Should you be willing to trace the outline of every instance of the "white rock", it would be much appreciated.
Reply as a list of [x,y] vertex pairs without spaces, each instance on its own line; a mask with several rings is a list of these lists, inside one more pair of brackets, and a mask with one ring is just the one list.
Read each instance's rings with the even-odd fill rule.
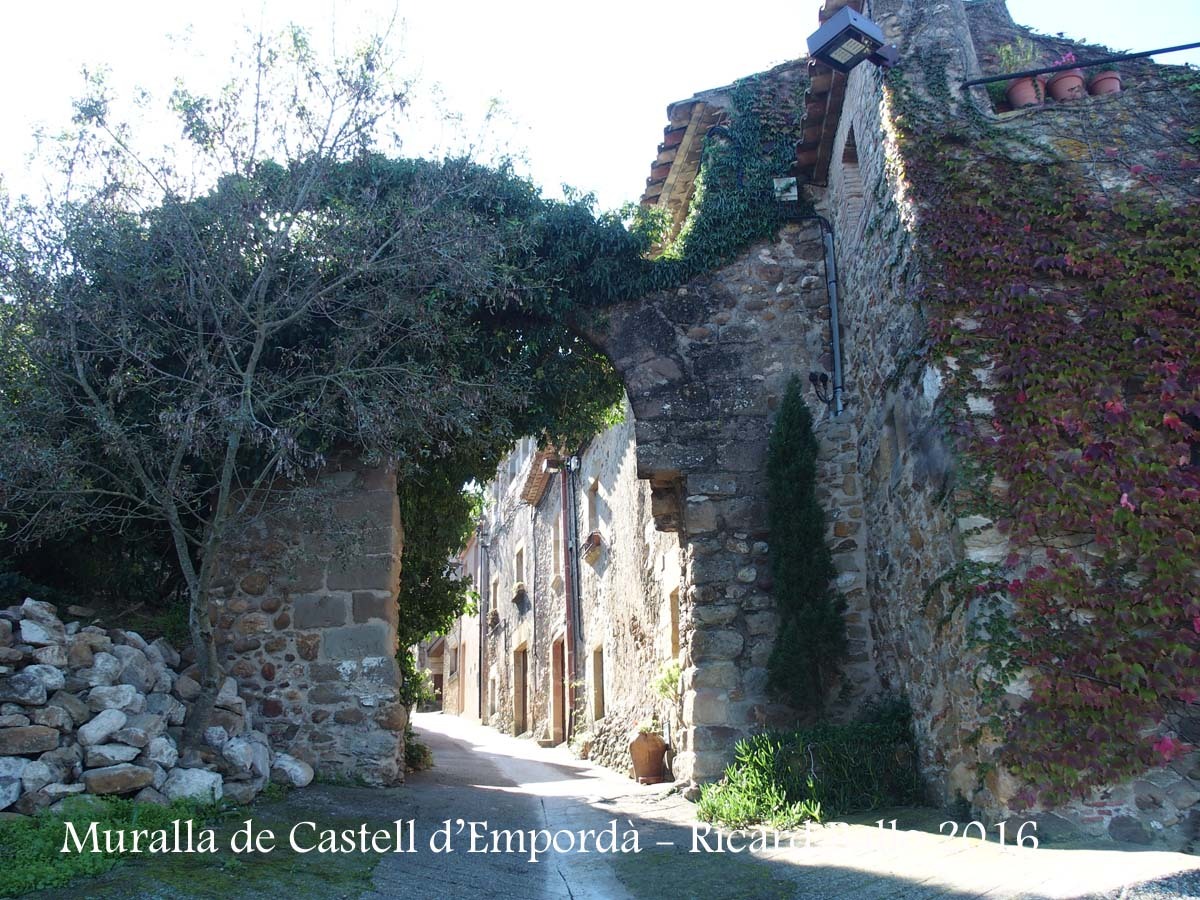
[[52,665],[40,664],[25,666],[21,673],[34,676],[40,680],[49,692],[56,691],[63,688],[65,684],[65,674],[58,668]]
[[20,641],[35,646],[44,646],[64,642],[66,638],[65,632],[60,622],[58,630],[53,629],[42,623],[28,619],[21,621],[19,628]]
[[23,792],[22,783],[19,779],[0,776],[0,810],[6,809],[18,800]]
[[148,761],[156,763],[167,769],[174,767],[178,760],[179,755],[175,744],[169,737],[163,736],[153,737],[146,749],[144,758]]
[[83,793],[86,785],[79,783],[68,784],[64,783],[52,783],[45,786],[41,789],[44,794],[51,798],[52,801],[57,801],[69,796]]
[[62,645],[55,644],[37,648],[34,652],[34,657],[39,664],[51,666],[64,667],[68,666],[68,658],[66,648]]
[[79,728],[78,733],[79,742],[86,747],[103,743],[114,733],[125,726],[127,719],[126,714],[116,709],[106,709],[97,714],[94,718]]
[[229,739],[228,731],[222,726],[210,726],[204,730],[203,737],[204,743],[215,748],[221,748]]
[[313,779],[314,775],[312,767],[303,761],[297,759],[286,753],[277,753],[274,758],[271,768],[271,777],[275,782],[290,785],[296,787],[306,787]]
[[230,765],[243,772],[250,771],[254,758],[254,745],[242,737],[227,740],[221,748],[222,756]]
[[132,762],[141,752],[138,748],[122,744],[111,744],[89,747],[86,752],[85,765],[89,768],[105,767]]
[[179,654],[169,642],[164,638],[158,638],[151,645],[160,653],[161,657],[170,668],[177,669],[181,663],[181,659]]
[[270,772],[270,751],[267,745],[255,742],[251,743],[252,751],[251,770],[256,777],[260,779],[265,779],[269,778]]
[[119,677],[122,667],[121,661],[111,653],[102,651],[95,653],[91,668],[81,669],[78,674],[92,686],[114,684]]
[[190,769],[176,768],[169,773],[160,791],[169,800],[187,798],[215,802],[223,797],[223,779],[219,773],[202,769]]
[[9,778],[13,778],[20,780],[26,768],[31,764],[31,760],[21,757],[0,757],[0,779]]
[[137,691],[145,693],[155,684],[156,676],[149,661],[143,652],[135,647],[126,645],[118,645],[113,648],[113,654],[121,661],[122,667],[117,679],[118,683],[134,687]]
[[92,688],[88,696],[87,702],[90,709],[97,711],[107,709],[119,709],[127,713],[141,713],[145,708],[145,697],[133,685],[122,684],[109,686],[100,685]]
[[245,706],[238,693],[238,683],[233,677],[226,677],[222,683],[213,705],[243,713]]
[[21,776],[21,782],[24,792],[29,793],[36,791],[56,780],[56,773],[46,763],[39,761],[34,761],[27,766]]

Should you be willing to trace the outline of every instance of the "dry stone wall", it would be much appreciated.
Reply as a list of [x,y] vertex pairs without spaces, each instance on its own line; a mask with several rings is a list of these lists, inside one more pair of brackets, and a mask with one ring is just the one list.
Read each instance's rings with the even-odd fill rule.
[[80,795],[114,795],[162,805],[179,798],[247,803],[272,780],[293,786],[305,786],[314,775],[306,763],[271,749],[266,735],[253,728],[235,679],[225,678],[201,746],[181,753],[180,739],[200,688],[196,669],[163,638],[148,643],[134,631],[104,628],[74,619],[65,624],[53,605],[27,598],[22,604],[0,610],[0,811],[30,815]]

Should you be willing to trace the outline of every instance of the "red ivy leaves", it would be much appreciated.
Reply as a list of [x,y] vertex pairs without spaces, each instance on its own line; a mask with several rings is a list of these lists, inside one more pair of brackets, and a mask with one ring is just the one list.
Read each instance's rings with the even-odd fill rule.
[[[1193,703],[1200,694],[1200,603],[1195,573],[1200,554],[1200,471],[1191,464],[1200,426],[1200,210],[1196,204],[1172,208],[1129,194],[1111,203],[1085,194],[1068,173],[1045,165],[1016,163],[995,152],[972,155],[970,165],[946,164],[952,149],[929,131],[905,135],[906,170],[918,196],[939,198],[936,213],[921,217],[929,272],[944,289],[942,313],[930,330],[945,352],[992,364],[994,413],[990,435],[959,424],[970,452],[991,465],[1006,487],[1006,525],[1016,551],[1005,563],[1015,571],[1026,567],[1031,549],[1050,542],[1075,546],[1071,552],[1050,551],[1051,566],[1034,566],[1004,587],[1015,602],[1016,661],[1033,672],[1032,693],[1008,733],[1008,762],[1053,800],[1128,776],[1168,755],[1138,736],[1174,703]],[[962,316],[974,321],[969,330],[956,327]]]

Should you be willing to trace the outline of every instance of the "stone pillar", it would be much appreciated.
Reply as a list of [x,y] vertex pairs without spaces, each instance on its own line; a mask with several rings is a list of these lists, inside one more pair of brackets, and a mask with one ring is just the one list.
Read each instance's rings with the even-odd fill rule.
[[[635,417],[638,475],[651,482],[653,519],[661,530],[679,532],[685,549],[680,604],[681,643],[684,653],[682,738],[673,766],[676,776],[702,782],[721,777],[738,739],[761,729],[794,721],[795,711],[774,701],[767,688],[767,665],[778,624],[772,592],[765,469],[767,446],[776,408],[792,375],[831,368],[829,316],[822,237],[815,225],[790,224],[774,240],[754,245],[729,264],[682,287],[607,309],[603,330],[590,335],[622,375]],[[862,553],[858,537],[863,515],[857,478],[855,435],[850,415],[829,423],[818,409],[823,494],[842,588],[851,606],[852,665],[846,668],[834,712],[847,712],[843,694],[853,704],[875,688],[861,579]]]
[[213,613],[223,665],[237,678],[255,726],[268,734],[274,747],[309,762],[319,775],[361,779],[377,785],[403,781],[403,734],[408,712],[397,701],[401,678],[396,660],[398,611],[396,602],[403,542],[394,472],[345,465],[326,471],[305,488],[282,490],[230,545],[222,561]]

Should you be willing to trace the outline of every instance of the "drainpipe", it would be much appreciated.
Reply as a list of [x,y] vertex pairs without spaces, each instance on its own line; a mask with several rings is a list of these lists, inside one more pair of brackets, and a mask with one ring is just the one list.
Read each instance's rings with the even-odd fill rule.
[[486,670],[486,646],[488,605],[490,601],[489,566],[489,543],[486,539],[485,527],[481,525],[477,531],[477,539],[480,558],[479,569],[481,585],[480,590],[479,617],[479,670],[478,674],[479,686],[478,708],[481,723],[486,723],[490,717],[485,715],[485,688],[490,688]]
[[562,560],[564,583],[565,643],[564,676],[568,682],[563,691],[564,702],[566,706],[564,720],[567,736],[571,733],[574,710],[573,685],[575,678],[574,580],[573,576],[574,534],[575,530],[570,501],[570,472],[569,461],[564,460],[560,475],[560,491],[562,542],[564,550]]
[[840,416],[844,409],[842,400],[843,382],[838,295],[838,274],[834,246],[834,231],[832,225],[825,217],[818,215],[795,216],[796,221],[813,221],[819,223],[823,236],[825,270],[831,317],[831,343],[833,366],[833,390],[832,403],[835,416]]

